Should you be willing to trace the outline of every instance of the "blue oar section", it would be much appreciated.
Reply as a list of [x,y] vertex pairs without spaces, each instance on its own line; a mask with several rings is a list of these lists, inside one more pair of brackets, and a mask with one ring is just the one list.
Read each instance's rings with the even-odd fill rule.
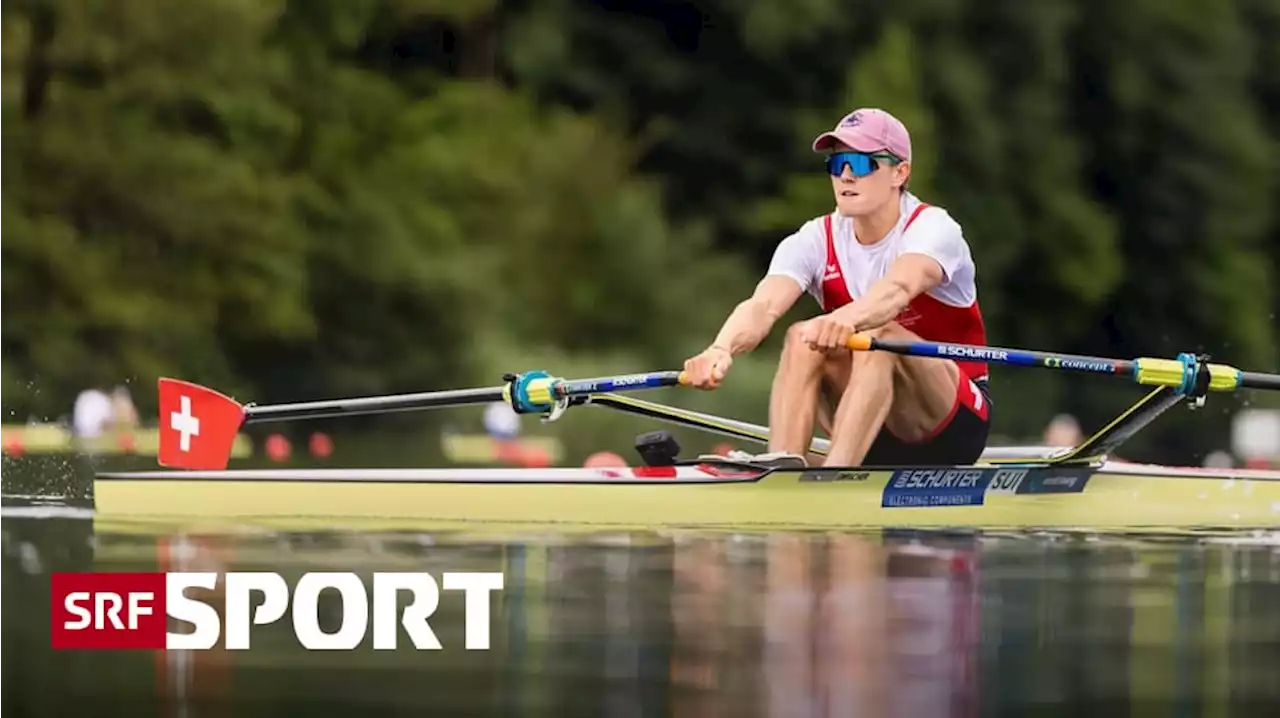
[[622,392],[678,386],[685,382],[683,373],[676,371],[663,371],[574,380],[566,380],[550,376],[546,371],[536,370],[513,377],[505,396],[515,411],[519,413],[551,413],[554,417],[564,410],[568,399],[579,396],[613,392]]
[[1151,358],[1147,357],[1128,360],[1007,348],[924,341],[884,340],[856,334],[847,345],[852,350],[876,350],[905,355],[1045,368],[1087,373],[1126,376],[1143,385],[1172,387],[1181,395],[1201,398],[1210,391],[1224,392],[1245,389],[1280,390],[1280,374],[1257,372],[1245,372],[1228,365],[1209,363],[1208,357],[1183,352],[1175,359]]
[[577,380],[560,380],[555,386],[555,392],[559,398],[591,394],[672,387],[680,385],[682,373],[677,371],[662,371],[645,373]]
[[1017,349],[922,341],[906,341],[884,340],[867,338],[866,343],[852,348],[859,349],[872,349],[907,355],[1032,367],[1041,367],[1088,373],[1107,374],[1128,374],[1132,372],[1134,362],[1079,355],[1063,354]]

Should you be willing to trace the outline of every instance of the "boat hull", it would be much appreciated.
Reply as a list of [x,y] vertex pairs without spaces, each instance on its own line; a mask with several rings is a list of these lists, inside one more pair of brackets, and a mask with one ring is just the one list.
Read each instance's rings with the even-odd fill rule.
[[1280,526],[1280,472],[1215,472],[1103,463],[1096,466],[1000,466],[810,471],[775,471],[714,466],[649,469],[477,470],[283,471],[186,473],[160,472],[99,475],[93,489],[97,521],[171,521],[187,526],[228,523],[282,527],[361,525],[409,529],[482,524],[566,527],[749,529],[787,528],[830,529],[861,527],[1082,528],[1110,529]]

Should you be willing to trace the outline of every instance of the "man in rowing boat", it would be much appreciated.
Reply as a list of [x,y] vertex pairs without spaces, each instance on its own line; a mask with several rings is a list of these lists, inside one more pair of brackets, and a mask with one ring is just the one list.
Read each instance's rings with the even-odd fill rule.
[[825,461],[827,466],[971,464],[983,453],[988,436],[990,412],[985,362],[904,356],[883,352],[851,352],[845,345],[855,333],[896,340],[924,340],[986,345],[986,332],[977,299],[974,262],[960,226],[945,209],[924,203],[908,191],[912,154],[909,132],[899,120],[881,109],[858,109],[814,140],[813,151],[826,154],[836,205],[835,211],[807,222],[777,246],[769,269],[752,296],[736,306],[709,347],[684,363],[691,385],[713,390],[724,380],[735,356],[754,349],[805,291],[815,297],[825,313],[789,328],[771,392],[769,453],[755,459],[777,463],[802,463],[812,438],[815,417],[833,441]]

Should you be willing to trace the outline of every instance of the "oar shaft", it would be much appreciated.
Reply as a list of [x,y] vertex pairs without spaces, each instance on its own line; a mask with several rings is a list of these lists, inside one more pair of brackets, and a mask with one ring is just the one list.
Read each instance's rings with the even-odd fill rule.
[[1239,376],[1240,378],[1240,386],[1248,388],[1280,391],[1280,374],[1273,373],[1253,372],[1245,372],[1241,371]]
[[446,408],[503,401],[505,386],[483,388],[399,394],[392,395],[268,405],[250,405],[245,408],[246,423],[326,418],[357,415],[380,414],[438,408]]
[[502,401],[510,403],[518,413],[538,413],[552,410],[553,403],[566,398],[608,392],[632,391],[675,386],[683,384],[683,374],[678,371],[653,372],[575,380],[565,380],[549,376],[544,372],[530,372],[513,378],[511,384],[481,388],[412,393],[270,405],[250,405],[245,408],[245,423],[326,418],[457,407]]

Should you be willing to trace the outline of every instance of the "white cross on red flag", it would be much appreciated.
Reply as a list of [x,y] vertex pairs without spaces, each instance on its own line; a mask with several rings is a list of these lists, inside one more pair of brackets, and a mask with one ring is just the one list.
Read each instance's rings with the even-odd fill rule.
[[159,440],[158,463],[165,467],[196,470],[224,470],[229,461],[235,439],[243,422],[244,409],[238,402],[212,389],[178,379],[162,378],[158,380],[159,402]]

